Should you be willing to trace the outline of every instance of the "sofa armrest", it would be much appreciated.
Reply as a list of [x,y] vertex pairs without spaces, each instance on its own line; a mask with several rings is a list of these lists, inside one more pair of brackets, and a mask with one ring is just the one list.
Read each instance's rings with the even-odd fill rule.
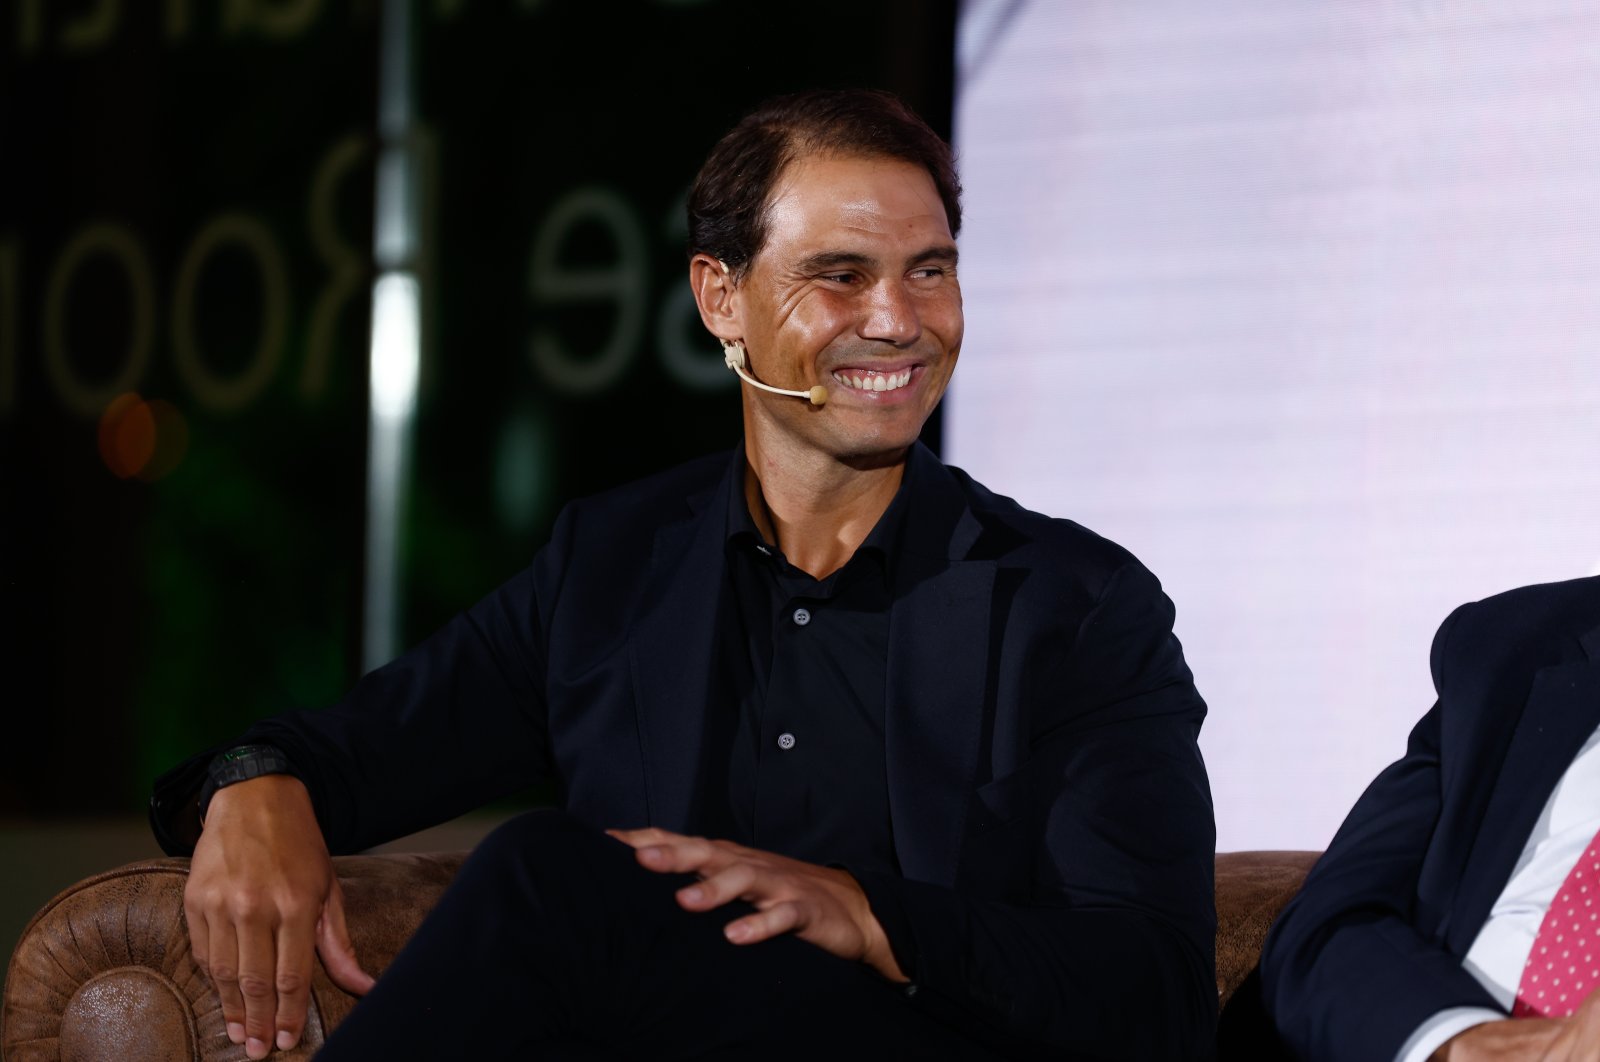
[[1307,851],[1243,851],[1216,855],[1215,882],[1217,916],[1216,969],[1219,1007],[1225,1007],[1231,997],[1257,966],[1268,930],[1280,911],[1296,893],[1321,852]]
[[[0,1054],[9,1062],[86,1062],[114,1057],[132,1062],[180,1062],[245,1059],[244,1049],[228,1042],[217,996],[192,959],[182,902],[188,859],[160,859],[134,863],[84,880],[57,896],[27,926],[11,959],[0,1014]],[[333,862],[344,893],[348,927],[363,967],[375,975],[388,965],[457,872],[465,853],[338,857]],[[328,979],[319,962],[315,969],[307,1024],[300,1048],[272,1056],[286,1060],[309,1059],[356,1002]]]

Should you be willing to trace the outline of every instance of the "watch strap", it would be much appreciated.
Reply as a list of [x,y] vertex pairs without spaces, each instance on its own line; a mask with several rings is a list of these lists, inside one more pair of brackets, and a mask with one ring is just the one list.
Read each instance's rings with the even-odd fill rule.
[[231,748],[217,754],[207,766],[206,777],[199,795],[198,808],[200,817],[203,822],[211,800],[218,790],[237,783],[270,774],[285,774],[298,777],[298,773],[283,752],[274,746],[262,744],[248,744]]

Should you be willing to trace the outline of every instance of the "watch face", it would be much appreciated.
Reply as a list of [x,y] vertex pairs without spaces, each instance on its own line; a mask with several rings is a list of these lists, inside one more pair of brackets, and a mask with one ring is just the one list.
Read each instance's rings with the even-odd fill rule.
[[248,758],[253,756],[268,755],[276,755],[279,751],[271,746],[254,744],[233,747],[221,753],[220,758],[229,762]]

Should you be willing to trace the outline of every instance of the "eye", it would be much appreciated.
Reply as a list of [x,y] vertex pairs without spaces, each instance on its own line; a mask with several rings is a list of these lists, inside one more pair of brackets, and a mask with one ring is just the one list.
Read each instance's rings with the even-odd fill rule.
[[852,272],[837,272],[820,274],[819,279],[833,283],[848,285],[857,283],[859,280],[859,276]]

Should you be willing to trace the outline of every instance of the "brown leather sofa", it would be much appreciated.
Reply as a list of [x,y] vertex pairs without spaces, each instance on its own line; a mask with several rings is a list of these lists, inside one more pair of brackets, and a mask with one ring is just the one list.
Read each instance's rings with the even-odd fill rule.
[[[217,996],[192,962],[181,906],[187,859],[160,859],[130,864],[86,879],[57,896],[28,925],[9,964],[0,1016],[0,1057],[7,1062],[183,1062],[245,1059],[244,1050],[228,1042]],[[1225,1028],[1251,1025],[1256,1019],[1229,1020],[1247,1005],[1241,989],[1255,968],[1266,932],[1277,912],[1298,888],[1317,852],[1235,852],[1216,856],[1217,986]],[[382,970],[434,903],[459,867],[464,853],[340,857],[335,862],[344,892],[351,934],[368,970]],[[313,985],[311,1014],[301,1048],[271,1057],[286,1060],[308,1059],[356,1002],[318,970]],[[1259,1057],[1258,1051],[1223,1048],[1222,1057]]]

